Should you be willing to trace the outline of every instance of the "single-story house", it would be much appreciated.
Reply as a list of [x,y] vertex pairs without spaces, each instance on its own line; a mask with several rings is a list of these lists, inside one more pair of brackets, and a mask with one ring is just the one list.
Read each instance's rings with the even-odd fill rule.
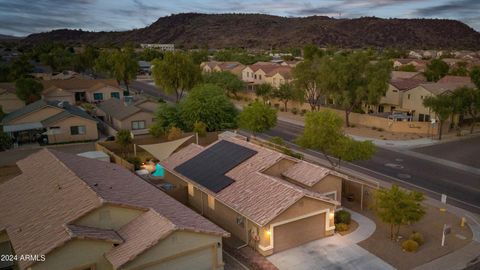
[[16,90],[15,83],[0,83],[0,105],[4,113],[9,113],[13,111],[17,110],[25,106],[25,102],[19,99],[16,94]]
[[41,97],[47,100],[60,100],[69,102],[70,104],[74,104],[78,102],[88,102],[95,103],[114,98],[119,99],[123,99],[123,89],[120,88],[118,82],[112,79],[99,79],[77,78],[70,78],[72,79],[52,80],[42,80],[44,90]]
[[48,270],[81,269],[79,270],[107,270],[160,269],[164,270],[183,269],[223,269],[222,248],[222,237],[229,237],[227,232],[175,200],[157,188],[117,164],[95,160],[53,150],[44,149],[16,163],[23,173],[0,185],[0,196],[2,200],[0,207],[0,251],[4,254],[13,254],[32,257],[14,262],[13,269]]
[[117,99],[110,99],[98,104],[97,107],[96,114],[117,131],[124,129],[130,130],[136,134],[143,134],[148,133],[148,129],[155,121],[155,111],[158,107],[158,103],[147,99],[144,99],[136,101],[125,101]]
[[79,108],[62,101],[55,101],[39,100],[8,114],[2,119],[3,131],[9,134],[19,143],[25,143],[38,141],[42,143],[59,143],[81,141],[98,140],[97,121],[83,110]]
[[470,77],[468,76],[459,76],[447,75],[436,82],[441,83],[451,83],[468,85],[473,86],[473,83]]
[[329,170],[240,139],[226,137],[206,147],[190,144],[160,163],[165,169],[164,181],[172,184],[174,188],[167,192],[179,201],[188,205],[229,232],[242,242],[249,245],[265,256],[334,234],[334,213],[340,203],[342,179]]

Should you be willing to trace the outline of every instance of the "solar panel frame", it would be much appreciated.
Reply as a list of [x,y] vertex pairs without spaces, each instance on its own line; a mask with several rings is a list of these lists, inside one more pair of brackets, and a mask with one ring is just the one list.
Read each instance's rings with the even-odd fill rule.
[[174,170],[180,173],[188,178],[213,192],[217,193],[232,184],[234,180],[224,174],[226,173],[256,154],[258,151],[227,141],[223,140],[219,142],[203,151],[198,155],[174,168]]

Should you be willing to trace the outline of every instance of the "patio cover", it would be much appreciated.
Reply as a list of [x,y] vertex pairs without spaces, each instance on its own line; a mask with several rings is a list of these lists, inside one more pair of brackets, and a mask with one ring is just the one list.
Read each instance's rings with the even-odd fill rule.
[[42,123],[38,122],[34,122],[30,123],[26,123],[9,125],[4,125],[3,127],[3,131],[6,132],[12,132],[28,130],[39,129],[43,128],[43,127]]
[[156,144],[142,145],[137,145],[140,147],[144,149],[154,156],[154,157],[160,161],[162,161],[169,157],[175,150],[188,140],[194,136],[192,134],[191,136],[168,142],[160,143]]

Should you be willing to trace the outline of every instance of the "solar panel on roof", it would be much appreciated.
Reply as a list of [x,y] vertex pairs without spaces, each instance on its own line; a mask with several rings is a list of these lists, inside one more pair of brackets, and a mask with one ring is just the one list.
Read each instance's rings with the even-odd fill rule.
[[219,142],[202,152],[198,155],[173,169],[185,176],[208,189],[216,193],[222,190],[234,182],[234,180],[224,175],[227,174],[226,173],[240,164],[257,153],[257,151],[224,140]]

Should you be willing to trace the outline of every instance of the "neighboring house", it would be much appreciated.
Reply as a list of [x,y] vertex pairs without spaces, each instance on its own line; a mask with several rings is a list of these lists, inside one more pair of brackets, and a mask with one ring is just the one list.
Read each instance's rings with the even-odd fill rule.
[[404,109],[410,111],[414,121],[426,122],[432,119],[436,119],[436,114],[427,108],[423,105],[423,101],[426,97],[442,95],[451,93],[457,89],[463,86],[473,86],[472,84],[456,83],[442,83],[439,82],[435,83],[425,83],[418,86],[412,89],[408,90],[403,94],[402,107]]
[[223,269],[222,248],[222,237],[229,237],[228,233],[121,166],[48,149],[44,149],[16,163],[23,173],[0,185],[0,196],[2,200],[0,208],[0,249],[3,255],[8,254],[39,256],[35,259],[15,260],[19,270],[101,270],[160,269],[164,270],[183,269]]
[[401,79],[418,80],[426,82],[427,81],[425,76],[424,76],[422,72],[419,71],[415,72],[396,71],[392,71],[391,74],[391,79]]
[[468,76],[460,76],[446,75],[438,81],[436,82],[441,83],[455,83],[473,86],[473,82],[472,82],[470,77]]
[[145,74],[151,74],[151,63],[147,61],[138,61],[138,64],[140,73]]
[[395,59],[393,63],[393,67],[395,68],[399,68],[403,66],[410,65],[414,66],[416,70],[417,71],[421,72],[425,71],[428,61],[419,59]]
[[334,234],[334,212],[340,204],[342,180],[335,172],[257,145],[235,138],[224,138],[206,147],[191,144],[161,162],[167,172],[163,181],[173,184],[174,188],[167,192],[178,200],[190,206],[229,232],[244,243],[250,246],[265,256]]
[[130,130],[136,134],[144,134],[148,133],[148,129],[154,122],[155,115],[154,113],[158,106],[158,103],[153,101],[147,100],[132,101],[128,102],[117,99],[110,99],[98,104],[97,107],[97,115],[110,125],[117,131],[124,129]]
[[30,64],[32,64],[33,68],[31,73],[29,74],[34,77],[45,80],[49,80],[52,78],[52,74],[53,72],[51,67],[46,65],[43,65],[39,63],[33,62],[31,60]]
[[0,105],[4,113],[9,113],[13,111],[17,110],[25,106],[25,102],[19,99],[16,94],[16,90],[15,83],[0,83]]
[[282,84],[291,80],[292,76],[291,73],[292,71],[292,67],[276,64],[269,62],[258,62],[254,64],[246,67],[242,71],[242,80],[248,83],[252,86],[260,84],[267,83],[275,87],[278,87]]
[[75,78],[60,80],[46,80],[42,81],[44,88],[42,95],[43,98],[47,100],[61,100],[69,102],[71,104],[82,102],[88,102],[95,103],[114,98],[119,99],[123,99],[123,89],[120,88],[118,82],[112,79],[97,79]]
[[38,141],[48,143],[59,143],[94,140],[98,140],[97,121],[80,108],[71,105],[65,102],[59,101],[38,100],[22,108],[12,112],[7,115],[2,119],[3,131],[11,135],[19,143],[25,143]]
[[214,61],[210,61],[208,62],[202,62],[200,66],[201,68],[203,73],[219,72],[226,71],[227,71],[235,75],[240,78],[242,77],[242,71],[245,67],[246,66],[238,62],[224,62]]
[[405,110],[402,106],[403,95],[405,91],[412,89],[425,82],[422,81],[410,79],[391,79],[388,85],[388,88],[384,96],[381,98],[378,106],[372,105],[367,105],[366,109],[370,112],[378,113],[382,113],[399,111],[403,111]]

